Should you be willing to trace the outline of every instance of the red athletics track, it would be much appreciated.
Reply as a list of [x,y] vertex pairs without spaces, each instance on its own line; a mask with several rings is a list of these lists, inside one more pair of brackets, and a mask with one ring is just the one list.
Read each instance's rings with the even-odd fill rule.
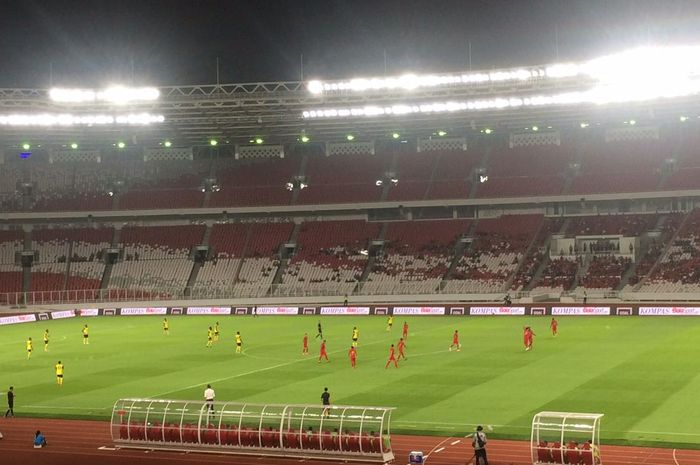
[[[116,450],[106,450],[99,447],[112,448],[108,422],[23,418],[0,419],[0,430],[5,438],[0,441],[0,462],[4,465],[111,465],[119,464],[156,465],[174,464],[179,465],[220,464],[224,463],[238,465],[292,465],[303,462],[313,465],[331,464],[331,461],[320,461],[244,456],[120,449]],[[426,463],[430,465],[463,465],[472,455],[471,442],[468,438],[393,435],[392,440],[397,464],[405,464],[410,450],[420,450],[428,455]],[[700,451],[616,446],[603,446],[601,452],[604,465],[700,465]],[[490,465],[530,465],[529,443],[520,441],[490,440],[487,447]],[[35,429],[40,429],[47,437],[48,447],[44,449],[33,449],[32,441]]]

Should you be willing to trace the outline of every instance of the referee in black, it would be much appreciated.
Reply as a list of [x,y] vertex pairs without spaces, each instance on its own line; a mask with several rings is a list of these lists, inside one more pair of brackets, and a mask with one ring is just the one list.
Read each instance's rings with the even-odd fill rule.
[[8,391],[7,394],[7,400],[8,408],[4,416],[6,417],[10,416],[14,417],[14,410],[13,412],[14,404],[14,399],[15,395],[13,390],[13,386],[10,386]]

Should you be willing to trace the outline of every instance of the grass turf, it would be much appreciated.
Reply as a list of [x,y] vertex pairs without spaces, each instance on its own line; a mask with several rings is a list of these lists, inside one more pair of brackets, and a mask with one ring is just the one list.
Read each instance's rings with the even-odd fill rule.
[[[543,410],[604,413],[602,435],[603,441],[634,444],[659,443],[700,447],[697,419],[700,412],[698,364],[700,357],[700,320],[689,318],[640,317],[559,317],[559,337],[551,337],[548,317],[422,317],[396,318],[393,330],[387,333],[385,317],[322,317],[331,363],[317,363],[319,340],[314,338],[319,317],[220,317],[222,337],[211,349],[205,348],[207,327],[214,324],[216,317],[172,316],[170,336],[163,335],[160,317],[78,318],[0,327],[0,391],[15,385],[17,415],[108,418],[115,399],[126,397],[201,399],[205,383],[212,382],[219,400],[265,403],[319,403],[322,388],[328,386],[335,404],[396,406],[391,430],[404,433],[465,434],[476,424],[493,425],[492,437],[528,438],[533,414]],[[397,343],[403,321],[409,321],[408,358],[399,368],[384,369],[390,343]],[[351,369],[347,356],[352,327],[360,328],[357,369]],[[533,351],[525,352],[522,345],[522,327],[527,324],[537,333]],[[56,386],[53,366],[59,359],[65,364],[65,384]],[[447,352],[455,328],[461,333],[462,352]],[[234,331],[241,331],[245,354],[235,355]],[[309,333],[311,355],[300,355],[303,332]],[[81,326],[87,322],[90,327],[90,346],[82,346]],[[34,339],[34,355],[27,361],[24,343],[28,336]],[[46,327],[52,334],[48,353],[43,352],[42,333]]]

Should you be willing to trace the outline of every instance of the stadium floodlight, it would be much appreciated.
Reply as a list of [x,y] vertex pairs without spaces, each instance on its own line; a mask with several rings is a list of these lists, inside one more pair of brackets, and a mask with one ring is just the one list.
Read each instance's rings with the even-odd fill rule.
[[537,126],[532,126],[531,130],[536,132],[539,131],[539,127]]
[[443,137],[447,135],[447,132],[443,130],[439,130],[437,133],[438,136]]
[[680,116],[679,118],[680,122],[686,122],[688,119],[688,117],[686,116]]
[[636,125],[636,120],[630,120],[629,123],[631,125]]
[[97,114],[79,114],[81,115],[63,113],[59,114],[45,113],[39,114],[16,114],[0,115],[0,125],[5,126],[39,126],[43,127],[60,126],[66,127],[71,126],[93,126],[116,125],[149,125],[155,123],[161,123],[165,121],[164,116],[145,113],[117,115]]
[[29,150],[31,147],[32,146],[28,143],[23,143],[22,145],[22,149],[25,150]]
[[119,141],[117,144],[117,146],[119,149],[123,149],[127,146],[126,145],[123,141]]
[[348,134],[347,133],[346,138],[349,141],[353,141],[355,138],[356,137],[352,134]]
[[311,140],[310,139],[306,134],[302,134],[304,135],[301,135],[300,140],[302,143],[307,143]]
[[212,146],[216,146],[218,145],[218,141],[215,139],[210,139],[209,141],[209,145]]
[[490,134],[494,131],[493,130],[489,128],[486,128],[482,131],[486,134]]
[[255,139],[255,143],[259,145],[264,143],[264,139],[260,137],[258,137]]
[[392,138],[394,139],[398,139],[400,138],[400,134],[396,132],[392,133]]
[[49,90],[49,96],[52,101],[59,103],[90,103],[101,102],[122,105],[139,102],[148,102],[157,100],[160,95],[160,91],[152,87],[145,87],[133,88],[122,86],[114,86],[98,91],[90,89],[62,88],[53,88]]
[[383,180],[379,179],[375,181],[375,185],[379,187],[383,186]]
[[71,149],[78,149],[78,144],[74,142],[70,144]]
[[172,142],[168,140],[167,140],[163,142],[163,145],[168,148],[170,148],[172,146]]
[[580,124],[580,128],[584,129],[589,127],[590,125],[589,123],[585,122],[581,122]]

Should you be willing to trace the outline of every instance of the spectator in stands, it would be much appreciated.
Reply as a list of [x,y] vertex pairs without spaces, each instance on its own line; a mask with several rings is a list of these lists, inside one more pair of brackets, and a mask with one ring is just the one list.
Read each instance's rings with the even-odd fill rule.
[[508,292],[504,298],[504,305],[509,306],[512,304],[512,300]]
[[37,430],[35,434],[34,442],[33,444],[34,448],[39,448],[46,447],[47,445],[46,439],[44,435],[42,434],[40,430]]

